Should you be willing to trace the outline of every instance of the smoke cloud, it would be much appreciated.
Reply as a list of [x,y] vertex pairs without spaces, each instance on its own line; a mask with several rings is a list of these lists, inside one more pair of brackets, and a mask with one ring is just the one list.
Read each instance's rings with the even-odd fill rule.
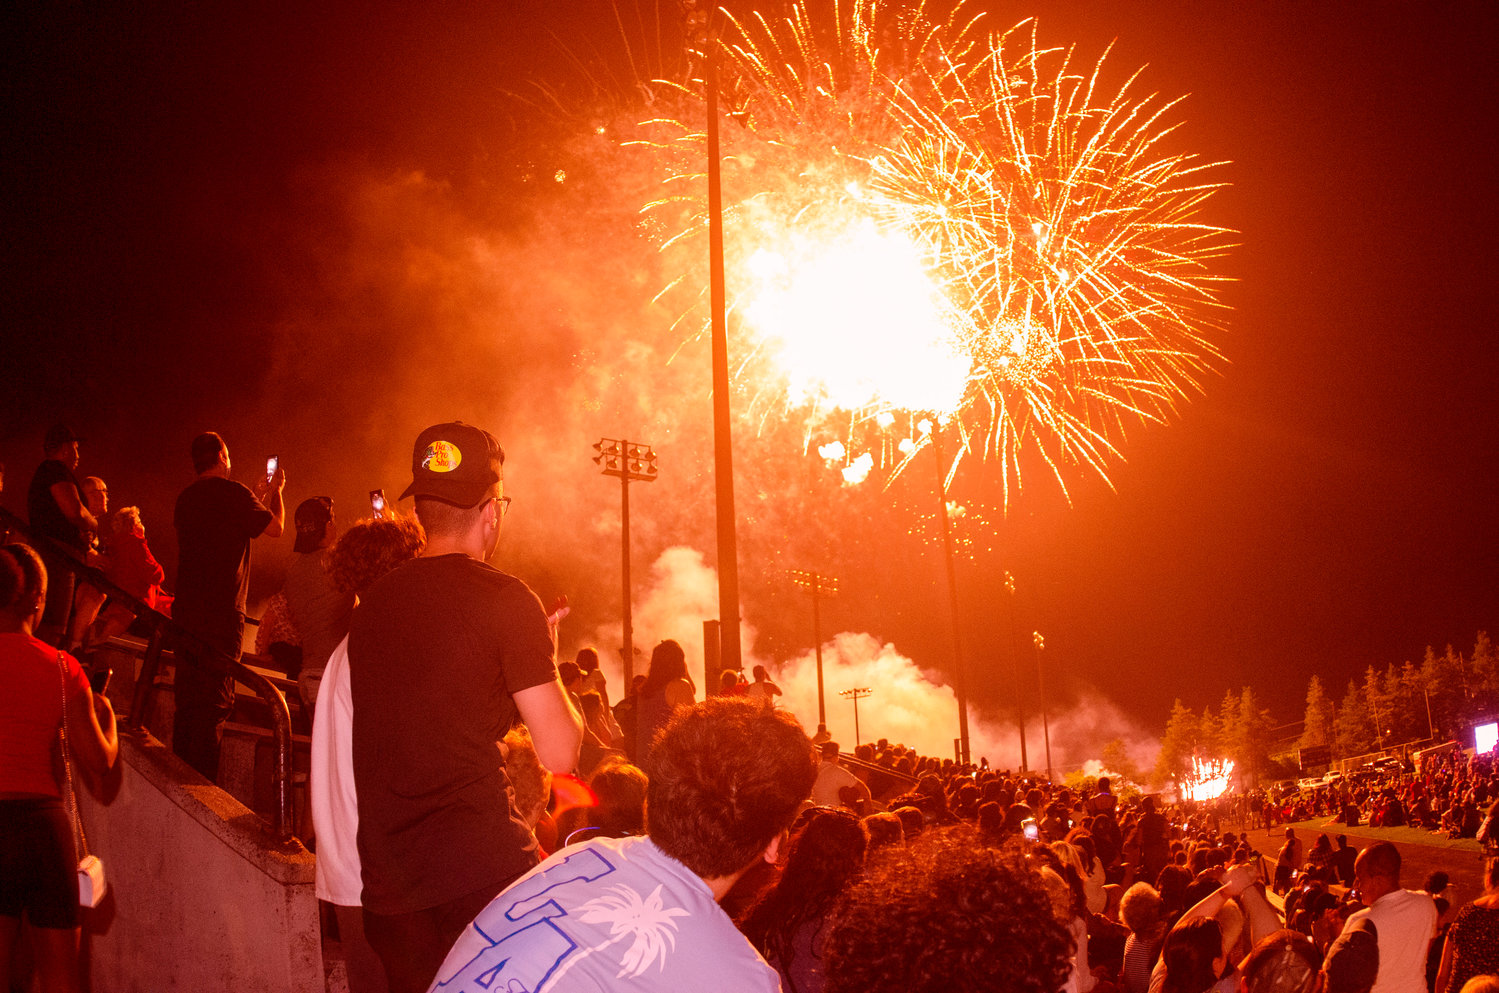
[[[892,644],[868,632],[840,632],[823,643],[824,697],[828,731],[847,751],[857,742],[884,738],[916,748],[922,755],[953,756],[957,727],[957,696],[943,674],[922,666]],[[682,642],[695,683],[703,680],[702,622],[717,617],[717,575],[699,551],[679,545],[663,552],[651,566],[633,615],[638,675],[647,671],[650,645],[665,637]],[[1053,764],[1058,777],[1078,769],[1095,776],[1103,772],[1103,747],[1117,740],[1131,763],[1148,770],[1160,745],[1149,732],[1096,692],[1089,690],[1050,716]],[[753,615],[744,627],[745,669],[762,663],[785,693],[778,704],[794,713],[810,734],[818,725],[816,655],[813,649],[779,661],[756,654]],[[981,755],[1000,768],[1019,768],[1021,755],[1013,716],[1001,716],[981,704],[970,705],[970,753],[976,761]],[[1045,751],[1039,716],[1029,715],[1027,732],[1030,768],[1045,769]],[[618,655],[605,650],[603,664],[615,701],[624,687]],[[593,632],[598,645],[618,646],[621,626],[610,623]],[[858,732],[856,736],[853,701],[838,694],[857,686],[874,691],[858,701]]]

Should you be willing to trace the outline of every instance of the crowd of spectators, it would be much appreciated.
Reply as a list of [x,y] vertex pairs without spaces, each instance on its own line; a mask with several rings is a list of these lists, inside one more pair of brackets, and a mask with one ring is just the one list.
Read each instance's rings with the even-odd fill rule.
[[[312,783],[320,896],[334,905],[355,991],[486,988],[560,990],[735,988],[800,993],[1002,989],[1038,993],[1473,993],[1495,968],[1499,862],[1488,863],[1485,894],[1440,932],[1442,879],[1408,891],[1395,846],[1380,843],[1356,854],[1345,838],[1304,840],[1289,828],[1271,857],[1261,856],[1253,828],[1322,814],[1480,836],[1487,827],[1469,815],[1499,794],[1493,764],[1450,751],[1412,769],[1253,798],[1177,803],[1114,788],[1109,777],[1062,786],[1036,774],[935,758],[883,738],[847,752],[776,707],[780,691],[764,668],[724,675],[708,700],[693,682],[677,641],[656,644],[649,667],[613,704],[594,649],[556,666],[554,623],[525,585],[489,566],[506,508],[498,443],[484,431],[454,422],[423,431],[413,451],[414,520],[391,512],[337,534],[330,502],[305,501],[296,513],[298,563],[268,630],[304,653],[300,691],[314,717]],[[206,635],[228,644],[202,617],[242,616],[249,541],[279,529],[284,473],[272,470],[256,494],[227,486],[228,447],[206,434],[192,451],[209,531],[222,536],[229,506],[234,562],[217,601],[187,598]],[[50,619],[40,564],[6,596],[25,647]],[[85,544],[105,513],[101,483],[75,507],[55,495],[77,464],[77,439],[67,432],[54,498]],[[194,526],[192,500],[178,508],[179,533]],[[101,703],[93,727],[112,723]],[[140,540],[138,513],[124,520]]]

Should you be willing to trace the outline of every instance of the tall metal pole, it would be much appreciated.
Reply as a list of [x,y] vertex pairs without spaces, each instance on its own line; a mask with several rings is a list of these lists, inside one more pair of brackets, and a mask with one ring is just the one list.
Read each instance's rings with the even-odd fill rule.
[[857,687],[839,692],[841,696],[852,699],[854,708],[855,730],[855,748],[861,743],[858,710],[858,700],[872,694],[872,688],[866,687]]
[[625,696],[629,693],[634,678],[634,665],[630,547],[630,525],[629,484],[633,481],[652,482],[658,477],[657,457],[651,445],[607,438],[603,438],[593,446],[598,453],[593,460],[601,466],[604,475],[618,476],[621,480],[622,610],[622,657]]
[[793,582],[808,592],[812,599],[818,700],[818,736],[826,734],[823,662],[820,623],[820,600],[838,594],[838,579],[814,571],[794,569],[789,573]]
[[937,474],[937,487],[953,635],[955,693],[958,705],[960,752],[960,761],[966,764],[970,759],[970,745],[966,685],[960,635],[960,619],[954,558],[946,494],[946,483],[939,439],[940,428],[934,420],[930,434]]
[[1036,661],[1041,710],[1043,721],[1043,729],[1048,780],[1054,781],[1054,775],[1049,738],[1049,723],[1045,690],[1044,675],[1044,668],[1041,660],[1044,647],[1044,637],[1038,632],[1033,632],[1033,643],[1035,647]]
[[718,574],[721,650],[721,664],[725,669],[742,669],[737,562],[737,543],[734,506],[728,371],[718,101],[718,43],[715,24],[708,33],[707,94],[707,133],[708,155],[710,282],[712,321],[712,361]]
[[629,472],[620,474],[622,503],[621,517],[622,527],[622,647],[625,696],[628,696],[633,683],[634,667],[630,547]]
[[1007,571],[1004,574],[1004,585],[1008,595],[1008,646],[1016,698],[1015,701],[1020,750],[1020,771],[1025,772],[1028,768],[1027,745],[1026,739],[1023,682],[1018,655],[1015,644],[1014,605],[1016,587],[1013,574]]

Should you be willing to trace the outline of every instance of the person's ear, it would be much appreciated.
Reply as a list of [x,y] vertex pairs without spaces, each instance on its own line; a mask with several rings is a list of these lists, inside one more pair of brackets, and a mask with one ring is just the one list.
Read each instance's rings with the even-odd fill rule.
[[763,853],[763,858],[768,864],[775,865],[778,861],[783,839],[787,838],[787,831],[782,831],[775,836],[766,847]]

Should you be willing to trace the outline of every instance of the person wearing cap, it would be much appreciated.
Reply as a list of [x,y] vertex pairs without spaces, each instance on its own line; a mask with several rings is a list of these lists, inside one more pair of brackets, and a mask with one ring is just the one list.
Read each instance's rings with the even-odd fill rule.
[[353,719],[351,738],[366,935],[383,962],[392,993],[425,990],[465,925],[499,892],[538,863],[538,842],[516,808],[503,757],[495,745],[518,719],[528,726],[539,759],[553,773],[571,772],[578,760],[583,725],[556,674],[555,649],[541,602],[523,582],[487,564],[498,542],[508,498],[503,495],[503,452],[492,434],[456,421],[434,426],[419,434],[412,457],[413,482],[400,497],[415,496],[415,515],[427,534],[424,554],[395,568],[364,592],[353,615],[347,648]]
[[303,650],[302,665],[297,677],[299,693],[309,712],[314,710],[324,670],[333,651],[347,634],[355,601],[353,592],[340,592],[327,570],[324,556],[337,537],[332,498],[314,497],[300,502],[294,514],[296,537],[292,559],[288,565],[283,591],[292,622],[298,632]]
[[1355,861],[1355,887],[1366,908],[1350,915],[1344,927],[1344,935],[1365,920],[1372,921],[1377,930],[1379,958],[1378,975],[1373,986],[1374,993],[1423,993],[1426,989],[1426,963],[1429,946],[1436,933],[1438,914],[1432,897],[1424,892],[1403,889],[1400,885],[1401,856],[1397,848],[1389,842],[1379,842],[1364,849]]
[[63,647],[75,593],[75,574],[63,561],[65,556],[75,561],[83,561],[88,548],[87,533],[99,531],[100,524],[84,502],[79,482],[74,472],[79,464],[81,440],[68,425],[58,424],[47,430],[43,445],[45,457],[32,478],[28,493],[28,517],[33,536],[40,539],[36,544],[50,578],[44,615],[35,637],[57,647]]
[[175,711],[172,746],[175,753],[210,781],[217,779],[221,734],[233,706],[233,679],[223,668],[219,653],[237,661],[241,653],[253,538],[281,536],[284,529],[283,491],[286,477],[279,466],[271,478],[258,480],[256,492],[229,478],[232,465],[226,445],[218,434],[209,431],[194,438],[190,450],[197,479],[178,496],[173,517],[178,539],[177,593],[172,608],[173,619],[203,644],[187,641],[176,648]]

